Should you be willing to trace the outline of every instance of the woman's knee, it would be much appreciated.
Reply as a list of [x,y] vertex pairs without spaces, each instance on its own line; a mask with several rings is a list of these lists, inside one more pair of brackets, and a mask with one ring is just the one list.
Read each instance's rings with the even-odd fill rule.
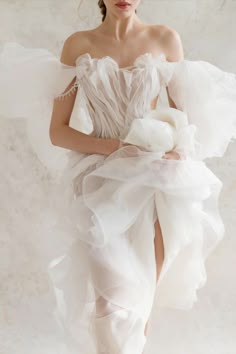
[[110,302],[103,297],[104,296],[99,296],[96,301],[96,317],[103,317],[112,313],[116,311],[121,309],[121,307]]

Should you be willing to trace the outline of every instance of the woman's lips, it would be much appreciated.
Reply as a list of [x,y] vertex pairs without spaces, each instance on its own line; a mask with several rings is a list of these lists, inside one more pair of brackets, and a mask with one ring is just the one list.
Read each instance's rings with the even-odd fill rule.
[[126,9],[131,5],[127,2],[119,2],[115,4],[117,5],[116,6],[122,9]]

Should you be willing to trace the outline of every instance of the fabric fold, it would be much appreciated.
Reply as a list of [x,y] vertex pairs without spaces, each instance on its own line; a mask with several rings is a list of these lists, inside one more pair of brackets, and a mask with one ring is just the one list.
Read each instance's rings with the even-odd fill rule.
[[[29,138],[36,154],[55,179],[51,199],[53,219],[46,220],[46,226],[42,231],[53,244],[47,255],[46,267],[55,292],[57,303],[54,313],[61,325],[65,339],[72,353],[97,354],[98,346],[101,352],[108,354],[120,354],[141,353],[145,342],[143,332],[153,306],[186,310],[191,309],[198,298],[198,291],[206,282],[207,276],[205,266],[206,259],[224,236],[224,228],[218,204],[222,183],[203,161],[207,157],[222,156],[232,138],[236,138],[236,94],[235,75],[225,72],[207,62],[185,60],[172,63],[167,62],[163,54],[156,60],[150,52],[139,56],[134,63],[132,70],[121,68],[111,57],[93,58],[86,53],[77,58],[75,67],[66,66],[49,51],[42,49],[27,49],[15,43],[4,45],[0,54],[0,114],[6,118],[25,118]],[[81,125],[81,131],[87,132],[92,128],[92,134],[99,138],[119,139],[133,144],[120,148],[109,155],[81,153],[60,148],[52,145],[49,138],[49,126],[54,98],[63,98],[78,88],[73,113]],[[164,263],[157,284],[154,242],[155,235],[154,223],[160,221],[165,251]],[[150,101],[159,95],[162,88],[167,88],[177,108],[150,109]],[[162,159],[163,154],[173,149],[182,153],[185,157],[178,160]],[[45,201],[42,193],[42,209]],[[114,341],[110,340],[109,335],[114,336]]]
[[181,158],[185,158],[189,157],[194,158],[197,154],[197,145],[194,137],[196,129],[195,125],[188,124],[188,120],[185,112],[169,107],[160,109],[152,110],[142,117],[140,118],[133,119],[128,133],[124,139],[122,139],[123,142],[141,146],[147,150],[147,151],[158,152],[163,156],[167,152],[174,150],[179,152]]
[[184,60],[181,62],[172,64],[173,73],[167,85],[170,95],[176,104],[177,108],[186,113],[189,123],[195,125],[197,129],[196,134],[196,140],[199,144],[199,149],[198,158],[203,159],[216,156],[221,157],[225,152],[229,143],[236,138],[236,75],[233,73],[228,73],[213,65],[204,61],[196,61]]
[[70,83],[76,76],[76,67],[65,65],[53,54],[49,50],[38,48],[27,48],[17,43],[12,42],[6,44],[1,47],[0,56],[0,114],[3,118],[18,119],[23,118],[29,140],[33,150],[42,163],[55,178],[60,176],[68,161],[66,150],[56,146],[52,145],[49,136],[49,128],[53,106],[54,99],[61,96]]

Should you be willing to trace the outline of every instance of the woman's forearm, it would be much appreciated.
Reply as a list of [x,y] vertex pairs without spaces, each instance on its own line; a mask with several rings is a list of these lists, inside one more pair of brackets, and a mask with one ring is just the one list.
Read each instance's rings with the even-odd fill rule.
[[53,145],[54,145],[71,150],[77,151],[82,153],[95,154],[99,154],[108,155],[118,149],[120,142],[118,139],[111,139],[99,138],[92,136],[88,135],[70,127],[68,125],[64,125],[64,126],[50,133],[50,139]]

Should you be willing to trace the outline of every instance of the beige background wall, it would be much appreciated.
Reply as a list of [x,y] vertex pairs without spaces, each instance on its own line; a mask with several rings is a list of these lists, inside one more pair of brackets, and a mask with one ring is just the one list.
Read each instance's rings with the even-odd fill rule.
[[[35,245],[40,244],[41,238],[46,236],[39,227],[40,219],[48,213],[41,201],[42,190],[46,201],[50,184],[46,172],[32,152],[21,122],[6,121],[2,119],[0,123],[0,160],[3,173],[0,188],[1,203],[0,218],[0,300],[2,308],[0,312],[0,329],[3,336],[0,340],[0,354],[67,354],[55,323],[50,313],[54,300],[46,273],[35,250]],[[199,291],[199,301],[192,310],[187,312],[170,310],[161,311],[157,319],[159,330],[157,334],[155,347],[147,347],[146,354],[236,354],[236,283],[235,279],[236,259],[235,255],[236,249],[236,143],[231,143],[223,159],[212,159],[208,164],[224,183],[220,204],[220,208],[226,229],[225,238],[207,262],[208,281],[206,286]],[[206,60],[228,71],[236,72],[236,47],[235,43],[236,23],[236,1],[226,0],[184,0],[180,1],[170,0],[143,0],[139,9],[139,15],[145,22],[166,24],[176,29],[182,37],[186,56],[190,59],[199,59]],[[59,55],[64,39],[74,31],[95,26],[100,22],[100,15],[97,9],[97,0],[84,0],[78,15],[78,0],[0,0],[0,42],[17,41],[27,46],[36,47],[44,47]],[[36,184],[31,183],[33,177]]]

